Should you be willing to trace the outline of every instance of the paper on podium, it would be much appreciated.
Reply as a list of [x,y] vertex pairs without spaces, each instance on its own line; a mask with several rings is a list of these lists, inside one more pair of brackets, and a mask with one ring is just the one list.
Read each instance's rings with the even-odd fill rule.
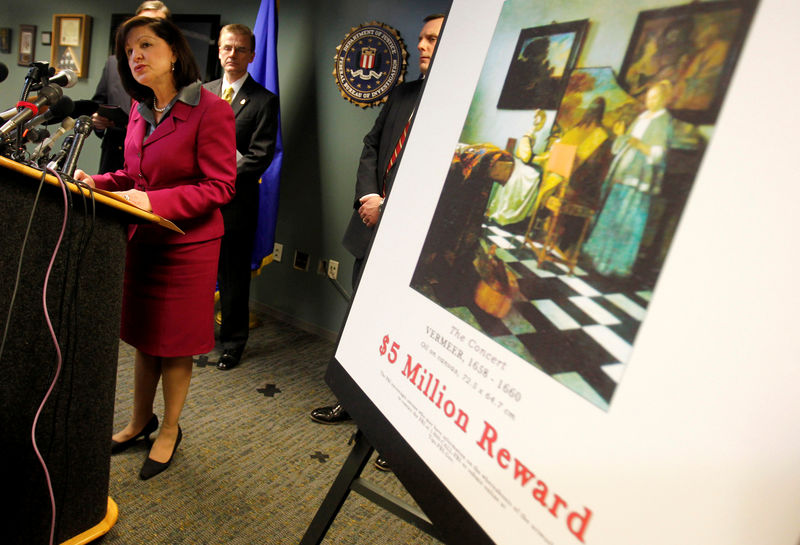
[[156,215],[137,206],[124,198],[117,193],[96,188],[92,189],[96,193],[103,195],[128,206],[147,213],[147,214],[155,219],[155,223],[173,231],[183,234],[186,234],[171,221]]

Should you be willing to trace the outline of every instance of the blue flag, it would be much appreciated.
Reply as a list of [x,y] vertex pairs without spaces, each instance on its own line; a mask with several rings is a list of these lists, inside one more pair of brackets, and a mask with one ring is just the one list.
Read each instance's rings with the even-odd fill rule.
[[[271,163],[261,178],[259,189],[259,208],[258,225],[251,260],[251,270],[258,271],[263,266],[269,264],[272,260],[278,209],[280,176],[283,152],[281,124],[279,110],[275,152]],[[277,45],[278,33],[276,0],[262,0],[253,30],[256,40],[255,58],[249,68],[250,75],[269,91],[279,96],[277,53]]]

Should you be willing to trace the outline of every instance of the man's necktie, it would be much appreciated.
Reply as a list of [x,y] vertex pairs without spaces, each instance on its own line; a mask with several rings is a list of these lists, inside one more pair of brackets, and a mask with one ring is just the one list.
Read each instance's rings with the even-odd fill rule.
[[397,159],[398,158],[403,147],[409,130],[411,119],[413,116],[413,112],[412,115],[408,120],[397,142],[384,174],[384,181],[382,193],[382,197],[386,197],[386,179],[389,173],[395,164]]
[[230,104],[232,103],[233,95],[233,88],[231,87],[227,87],[223,93],[221,98]]

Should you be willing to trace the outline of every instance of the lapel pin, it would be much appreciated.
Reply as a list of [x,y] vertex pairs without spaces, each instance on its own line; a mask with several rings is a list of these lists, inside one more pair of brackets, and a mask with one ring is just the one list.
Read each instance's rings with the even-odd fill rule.
[[240,104],[243,105],[246,103],[246,98],[245,100],[244,98],[240,100]]

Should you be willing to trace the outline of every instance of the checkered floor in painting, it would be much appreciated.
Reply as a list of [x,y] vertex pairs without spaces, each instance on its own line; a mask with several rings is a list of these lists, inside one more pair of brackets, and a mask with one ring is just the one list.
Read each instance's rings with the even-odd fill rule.
[[519,278],[520,296],[506,317],[499,319],[484,312],[472,302],[446,309],[460,318],[599,407],[607,409],[631,353],[634,339],[643,319],[652,292],[651,288],[627,286],[618,281],[612,282],[577,266],[571,276],[566,266],[548,261],[538,267],[535,253],[524,245],[524,237],[493,224],[484,226],[484,240],[497,246],[496,253]]

